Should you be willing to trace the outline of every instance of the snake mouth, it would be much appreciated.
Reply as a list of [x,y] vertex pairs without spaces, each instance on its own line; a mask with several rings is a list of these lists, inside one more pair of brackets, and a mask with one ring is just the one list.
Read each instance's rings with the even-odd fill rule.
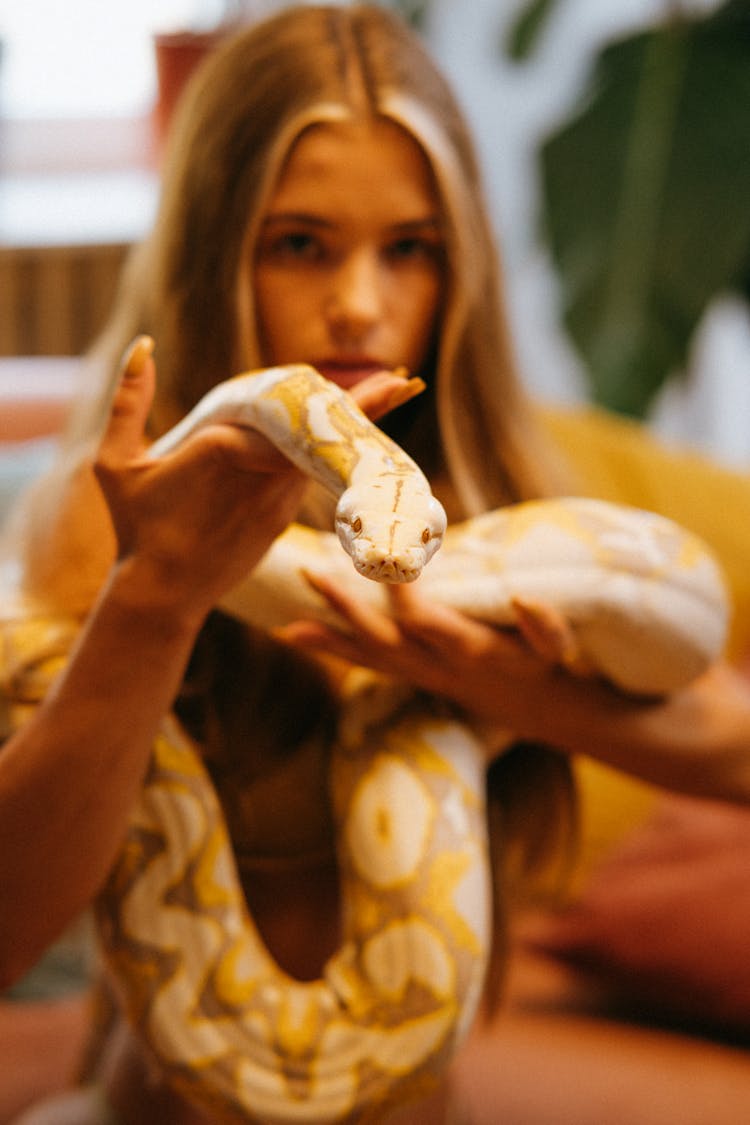
[[395,558],[389,557],[375,560],[369,559],[354,559],[354,564],[358,573],[371,580],[392,584],[401,584],[413,582],[421,572],[421,567],[405,566]]

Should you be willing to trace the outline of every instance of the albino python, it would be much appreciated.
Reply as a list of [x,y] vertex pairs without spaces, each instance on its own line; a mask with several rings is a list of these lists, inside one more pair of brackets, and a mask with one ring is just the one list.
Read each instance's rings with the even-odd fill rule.
[[[127,841],[97,908],[102,946],[133,1024],[171,1082],[217,1122],[314,1123],[379,1120],[386,1107],[424,1092],[440,1073],[472,1020],[481,990],[489,942],[488,861],[483,802],[484,751],[472,728],[388,685],[374,695],[358,690],[355,672],[332,753],[331,778],[342,886],[343,941],[316,982],[293,981],[273,962],[246,909],[220,805],[196,750],[171,718],[163,728]],[[728,610],[721,578],[707,548],[680,528],[656,515],[590,500],[568,499],[520,504],[445,530],[445,517],[419,468],[354,406],[349,397],[305,365],[241,375],[214,389],[185,420],[152,447],[152,456],[164,455],[196,427],[221,419],[257,429],[338,497],[336,532],[355,565],[346,560],[335,535],[293,527],[280,538],[252,575],[225,600],[224,609],[265,628],[305,615],[329,613],[298,572],[318,568],[385,608],[383,587],[360,576],[399,582],[413,580],[443,540],[443,548],[420,578],[426,595],[498,624],[512,624],[514,596],[556,605],[572,625],[587,665],[628,691],[664,693],[689,680],[722,648]]]

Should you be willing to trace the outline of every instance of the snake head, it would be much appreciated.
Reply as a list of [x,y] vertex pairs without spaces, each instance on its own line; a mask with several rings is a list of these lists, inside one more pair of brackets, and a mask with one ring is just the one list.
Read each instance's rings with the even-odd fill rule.
[[373,508],[372,502],[367,506],[351,487],[341,497],[337,506],[335,526],[340,542],[350,556],[357,572],[372,580],[391,583],[411,582],[418,578],[425,565],[441,545],[447,524],[445,512],[441,504],[431,495],[420,497],[419,505],[400,505],[397,510]]

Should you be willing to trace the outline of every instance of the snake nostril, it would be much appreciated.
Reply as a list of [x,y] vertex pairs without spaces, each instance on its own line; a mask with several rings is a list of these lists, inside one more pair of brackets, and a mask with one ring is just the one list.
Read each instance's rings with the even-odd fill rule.
[[351,527],[353,532],[357,534],[361,533],[362,527],[362,521],[360,517],[356,517],[352,522]]

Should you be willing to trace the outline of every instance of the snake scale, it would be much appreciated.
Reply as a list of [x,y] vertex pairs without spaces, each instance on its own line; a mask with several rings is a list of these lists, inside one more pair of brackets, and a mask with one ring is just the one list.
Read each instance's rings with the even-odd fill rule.
[[[267,951],[246,908],[222,811],[199,754],[172,717],[164,723],[128,836],[97,908],[100,942],[130,1019],[168,1079],[214,1121],[277,1124],[379,1121],[387,1107],[427,1091],[459,1044],[477,1008],[489,949],[488,866],[483,789],[485,752],[472,728],[396,688],[393,706],[371,706],[355,685],[343,699],[339,734],[331,752],[331,785],[341,878],[343,943],[315,982],[300,982],[285,975]],[[669,520],[638,510],[577,498],[526,502],[446,528],[445,517],[420,469],[357,409],[350,397],[305,364],[242,374],[214,388],[183,421],[152,447],[152,456],[162,456],[198,427],[220,420],[257,429],[338,498],[335,535],[294,526],[281,536],[247,580],[227,597],[224,609],[263,628],[328,611],[300,575],[300,569],[325,572],[380,608],[388,608],[382,582],[413,581],[435,553],[419,582],[427,596],[499,625],[512,624],[514,597],[543,601],[559,609],[572,625],[585,664],[627,691],[661,693],[686,683],[722,650],[728,605],[720,573],[706,546]]]

